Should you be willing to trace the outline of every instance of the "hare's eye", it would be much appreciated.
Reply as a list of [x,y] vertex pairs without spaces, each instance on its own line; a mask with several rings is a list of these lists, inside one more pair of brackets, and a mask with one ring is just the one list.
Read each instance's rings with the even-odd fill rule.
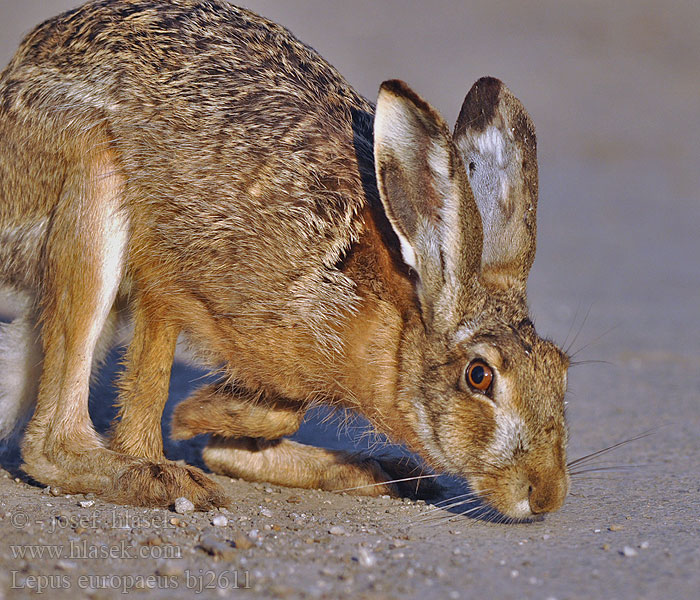
[[468,385],[472,390],[485,393],[490,389],[494,375],[492,368],[487,363],[480,359],[474,359],[468,366],[465,372],[465,378]]

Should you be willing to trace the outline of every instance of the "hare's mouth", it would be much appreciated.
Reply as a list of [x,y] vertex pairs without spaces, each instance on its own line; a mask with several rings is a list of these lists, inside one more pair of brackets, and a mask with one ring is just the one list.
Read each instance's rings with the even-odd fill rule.
[[560,509],[568,492],[568,478],[566,474],[551,473],[545,477],[541,475],[532,475],[524,468],[513,465],[509,468],[501,469],[496,473],[471,478],[470,486],[483,502],[509,522],[528,522],[540,520],[546,515]]

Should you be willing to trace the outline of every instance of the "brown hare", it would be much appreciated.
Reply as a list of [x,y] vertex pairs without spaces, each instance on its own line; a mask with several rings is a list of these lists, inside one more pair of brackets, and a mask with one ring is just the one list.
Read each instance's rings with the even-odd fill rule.
[[[439,114],[402,81],[383,82],[375,106],[357,94],[327,62],[280,26],[221,0],[95,0],[37,26],[25,39],[0,78],[0,281],[31,298],[24,315],[1,329],[2,379],[0,430],[8,435],[24,410],[37,403],[22,442],[24,470],[38,481],[74,493],[92,492],[115,502],[165,507],[184,495],[202,509],[227,502],[218,485],[200,471],[165,460],[160,425],[176,343],[182,334],[204,366],[221,373],[221,383],[202,388],[175,409],[173,436],[212,435],[203,459],[214,472],[286,485],[333,490],[361,486],[369,494],[396,492],[393,469],[372,459],[300,445],[283,437],[296,431],[308,407],[319,402],[358,411],[392,440],[405,443],[436,470],[463,476],[487,505],[514,519],[558,510],[567,493],[565,394],[568,357],[537,334],[528,316],[526,282],[535,254],[538,182],[535,129],[523,106],[498,79],[480,78],[466,96],[453,134]],[[95,432],[87,410],[91,369],[108,343],[118,304],[129,306],[135,327],[119,386],[119,415],[107,440]]]

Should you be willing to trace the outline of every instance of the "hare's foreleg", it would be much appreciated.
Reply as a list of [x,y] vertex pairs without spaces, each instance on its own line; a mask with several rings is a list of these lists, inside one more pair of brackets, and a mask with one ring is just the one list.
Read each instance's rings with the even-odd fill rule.
[[134,333],[126,354],[125,369],[119,380],[119,413],[113,424],[113,433],[110,446],[115,451],[159,462],[164,461],[161,421],[162,413],[168,398],[170,375],[179,330],[178,326],[167,321],[164,308],[141,295],[132,305],[134,310]]
[[393,479],[376,460],[358,454],[306,445],[287,439],[266,440],[254,437],[240,438],[225,438],[213,436],[202,454],[205,463],[212,471],[233,477],[291,487],[332,491],[347,491],[360,495],[376,496],[388,494],[394,496],[401,495],[398,487],[388,482]]
[[213,384],[201,387],[176,407],[173,415],[171,435],[175,439],[188,439],[199,434],[210,434],[227,438],[253,437],[273,440],[296,433],[303,419],[305,410],[295,403],[272,398],[260,393],[251,392],[237,385],[221,384]]
[[[234,387],[225,385],[212,385],[200,389],[176,408],[173,419],[172,436],[178,439],[185,439],[201,433],[214,434],[203,452],[204,463],[214,472],[251,481],[267,482],[284,486],[331,491],[350,490],[356,494],[376,496],[385,494],[398,495],[411,492],[416,487],[417,480],[404,486],[387,482],[419,475],[421,471],[414,462],[405,459],[380,461],[359,454],[310,446],[282,438],[295,432],[303,420],[304,411],[290,402],[275,400]],[[428,488],[423,481],[421,488]]]
[[228,501],[220,487],[196,467],[182,466],[166,460],[163,451],[161,424],[162,413],[168,397],[171,368],[180,326],[169,320],[165,304],[142,293],[133,303],[134,313],[134,334],[127,352],[125,370],[120,379],[119,413],[113,425],[113,433],[110,445],[114,451],[145,460],[133,464],[121,472],[106,496],[119,503],[168,506],[179,496],[187,497],[199,508],[225,505]]

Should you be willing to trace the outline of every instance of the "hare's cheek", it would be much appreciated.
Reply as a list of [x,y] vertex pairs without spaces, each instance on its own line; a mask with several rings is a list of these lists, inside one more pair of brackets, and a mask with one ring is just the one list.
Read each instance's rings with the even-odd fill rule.
[[494,427],[492,436],[484,454],[484,461],[502,467],[506,467],[512,464],[518,456],[525,454],[530,448],[530,437],[528,429],[523,419],[517,414],[511,411],[500,409],[496,409],[494,416]]
[[434,413],[433,434],[443,456],[443,461],[447,469],[454,474],[468,478],[479,469],[480,460],[487,446],[494,435],[495,423],[492,410],[483,403],[466,400],[461,395],[444,407],[443,411]]

